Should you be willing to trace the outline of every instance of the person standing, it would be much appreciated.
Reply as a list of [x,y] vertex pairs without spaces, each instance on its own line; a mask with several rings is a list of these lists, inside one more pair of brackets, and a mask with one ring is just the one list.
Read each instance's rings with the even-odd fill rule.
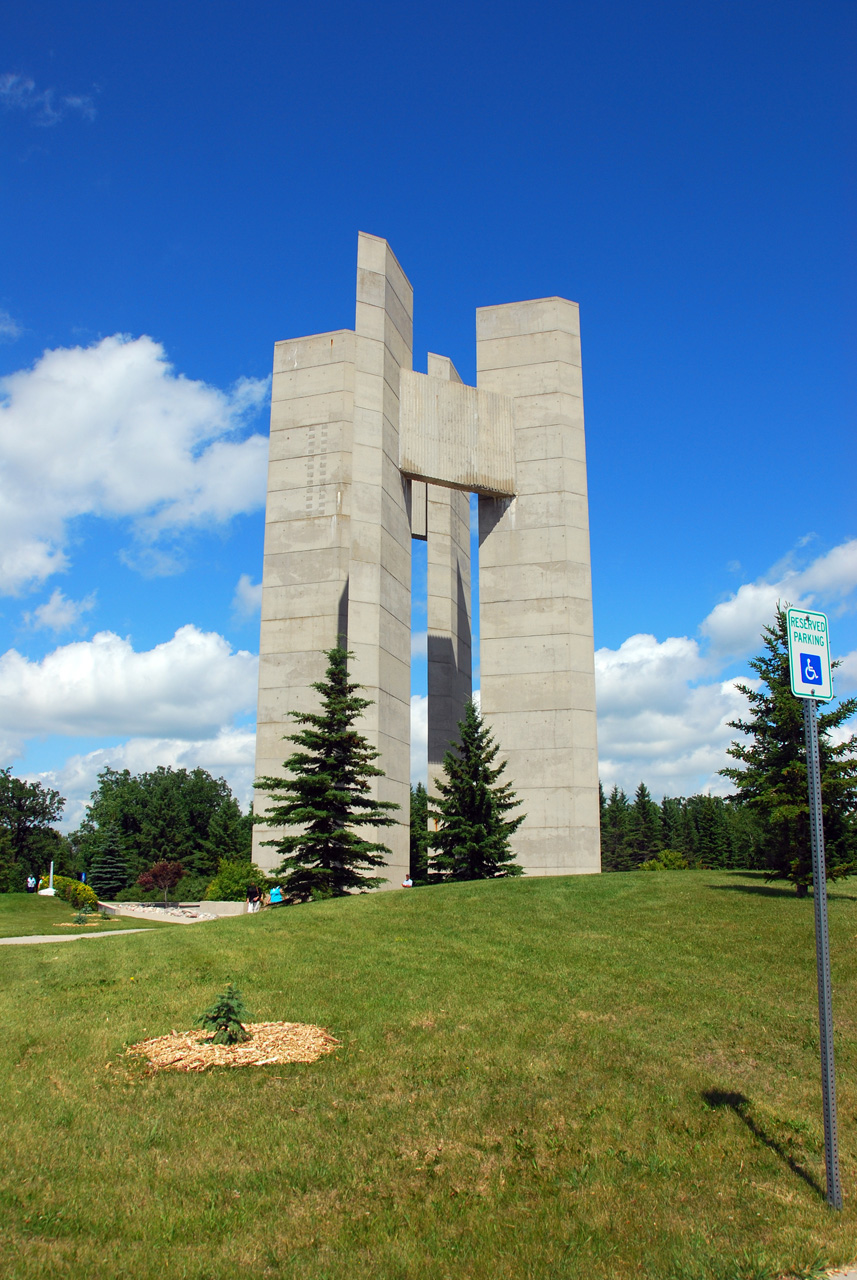
[[248,913],[257,913],[261,907],[262,896],[259,888],[255,883],[248,886],[247,895]]
[[30,874],[27,879],[26,884],[26,889],[27,893],[35,893],[37,886],[37,882],[34,876]]

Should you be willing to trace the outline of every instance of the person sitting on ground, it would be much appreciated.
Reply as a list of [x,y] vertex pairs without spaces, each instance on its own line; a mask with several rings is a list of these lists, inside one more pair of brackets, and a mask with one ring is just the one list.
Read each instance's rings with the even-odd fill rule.
[[408,888],[413,887],[413,882],[409,872],[402,883],[402,888]]
[[270,891],[270,906],[273,907],[278,906],[283,904],[283,892],[281,886],[275,884]]

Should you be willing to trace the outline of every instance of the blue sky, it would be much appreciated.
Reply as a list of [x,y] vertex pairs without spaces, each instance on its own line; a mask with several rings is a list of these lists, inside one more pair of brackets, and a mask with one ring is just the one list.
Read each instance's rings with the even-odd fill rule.
[[[855,9],[852,3],[606,3],[297,5],[32,3],[5,16],[0,91],[0,754],[20,772],[56,782],[76,819],[100,767],[203,763],[249,797],[262,544],[267,382],[274,340],[352,325],[357,230],[387,237],[415,286],[415,368],[424,369],[427,349],[450,355],[465,380],[475,382],[475,307],[559,293],[581,303],[602,778],[676,794],[714,785],[741,701],[734,687],[778,596],[829,610],[842,692],[857,690],[855,442]],[[416,667],[416,738],[425,711]]]

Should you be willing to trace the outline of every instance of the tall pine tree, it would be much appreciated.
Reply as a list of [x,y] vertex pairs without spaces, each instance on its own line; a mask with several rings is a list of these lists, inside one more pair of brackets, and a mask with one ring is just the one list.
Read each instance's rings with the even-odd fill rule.
[[131,878],[130,871],[122,849],[119,830],[115,825],[110,825],[104,834],[101,844],[90,865],[89,882],[99,899],[111,902],[118,893],[128,885]]
[[506,817],[519,803],[510,783],[501,783],[499,779],[506,766],[505,761],[494,765],[499,750],[474,703],[470,700],[458,728],[459,739],[446,753],[443,763],[444,776],[436,781],[440,799],[429,798],[429,812],[438,820],[438,829],[430,834],[430,845],[437,851],[431,855],[430,868],[443,879],[456,881],[521,875],[523,869],[513,861],[509,840],[526,816]]
[[[602,870],[606,872],[629,871],[634,867],[628,843],[628,830],[630,806],[627,796],[618,786],[614,785],[608,798],[603,804],[601,819],[601,838]],[[603,791],[599,792],[603,801]]]
[[[759,689],[743,684],[737,686],[750,702],[749,718],[729,723],[749,740],[733,742],[727,753],[740,763],[720,771],[737,786],[735,800],[751,809],[759,819],[759,844],[764,863],[772,878],[787,878],[795,884],[798,896],[805,896],[812,881],[812,866],[802,700],[793,695],[790,687],[786,609],[778,605],[773,625],[763,628],[763,652],[748,663],[763,681]],[[857,710],[857,698],[842,699],[836,708],[818,714],[818,729],[827,874],[831,880],[855,871],[856,836],[853,816],[857,810],[857,735],[833,745],[830,731],[841,727]]]
[[427,884],[429,879],[428,854],[429,837],[428,824],[428,794],[422,783],[418,782],[415,787],[411,786],[410,807],[410,849],[409,874],[415,885]]
[[372,780],[384,774],[374,763],[379,754],[353,726],[371,701],[358,695],[359,685],[348,680],[348,651],[340,645],[326,652],[328,663],[325,679],[311,685],[321,696],[321,712],[291,713],[301,729],[286,738],[299,748],[283,762],[289,777],[262,777],[253,784],[271,797],[272,805],[256,821],[276,827],[301,828],[265,842],[283,854],[279,872],[287,899],[294,902],[364,891],[381,885],[383,877],[363,875],[364,870],[385,866],[386,845],[358,834],[360,828],[392,826],[397,821],[391,814],[399,805],[372,797]]

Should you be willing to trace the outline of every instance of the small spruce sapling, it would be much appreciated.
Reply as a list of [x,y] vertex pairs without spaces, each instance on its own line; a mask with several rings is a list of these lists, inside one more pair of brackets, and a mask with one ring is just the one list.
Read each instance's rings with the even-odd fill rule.
[[241,993],[230,982],[224,991],[217,996],[214,1003],[197,1019],[195,1024],[215,1033],[212,1044],[230,1045],[247,1041],[250,1037],[242,1021],[251,1019],[253,1015],[248,1011],[243,1002]]

